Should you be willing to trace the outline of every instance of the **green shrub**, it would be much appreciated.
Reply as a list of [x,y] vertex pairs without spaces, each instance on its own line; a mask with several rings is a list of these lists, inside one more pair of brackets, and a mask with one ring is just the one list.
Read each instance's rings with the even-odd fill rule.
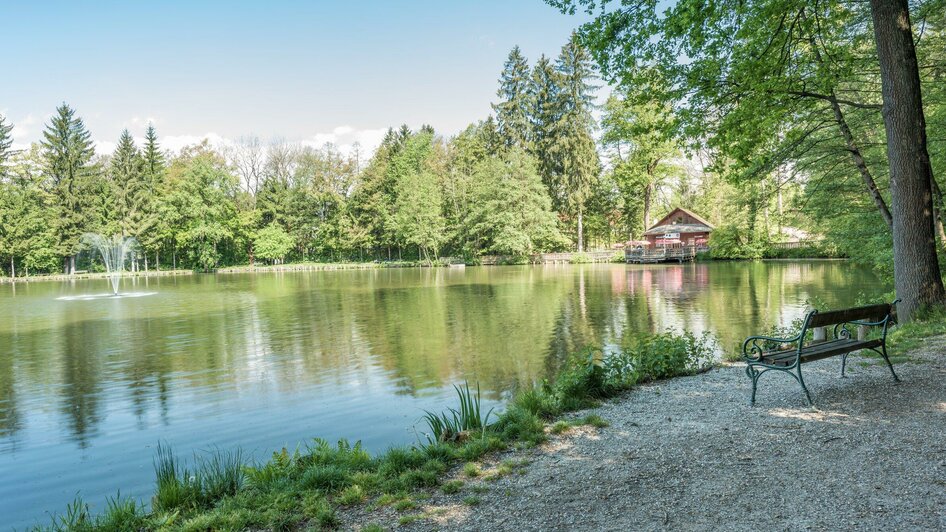
[[347,470],[340,466],[336,465],[324,465],[314,464],[304,471],[301,480],[301,485],[307,489],[317,489],[326,492],[342,489],[350,485],[351,478]]

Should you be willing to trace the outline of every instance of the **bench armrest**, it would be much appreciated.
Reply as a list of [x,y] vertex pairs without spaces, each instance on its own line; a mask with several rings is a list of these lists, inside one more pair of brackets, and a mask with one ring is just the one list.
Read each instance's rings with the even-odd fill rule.
[[746,339],[743,344],[743,357],[748,361],[756,361],[760,360],[763,353],[773,349],[766,349],[765,343],[778,344],[793,344],[801,341],[801,333],[791,338],[782,338],[765,336],[761,335],[751,336]]

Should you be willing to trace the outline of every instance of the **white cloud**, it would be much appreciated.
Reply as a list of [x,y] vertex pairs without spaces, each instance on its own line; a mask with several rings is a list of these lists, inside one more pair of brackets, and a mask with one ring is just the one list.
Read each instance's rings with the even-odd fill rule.
[[334,145],[342,154],[350,154],[353,150],[356,143],[360,146],[362,158],[370,157],[381,143],[387,131],[387,128],[369,129],[358,130],[348,125],[343,125],[335,128],[330,133],[318,133],[301,141],[300,145],[320,148],[329,143]]
[[[343,154],[347,155],[352,153],[356,144],[360,146],[361,158],[365,160],[370,157],[381,143],[388,128],[368,129],[359,130],[347,125],[343,125],[334,128],[331,132],[320,132],[296,142],[297,145],[317,148],[321,148],[330,143]],[[213,146],[219,148],[227,148],[238,144],[239,140],[224,137],[214,132],[210,132],[200,135],[168,135],[159,137],[159,143],[163,150],[178,154],[185,147],[198,144],[206,140]],[[94,140],[96,153],[102,155],[111,154],[116,146],[116,142],[109,140]],[[139,147],[143,145],[144,138],[135,136],[135,142]],[[153,119],[149,118],[138,122],[144,124]],[[133,124],[137,118],[133,117],[131,120]]]

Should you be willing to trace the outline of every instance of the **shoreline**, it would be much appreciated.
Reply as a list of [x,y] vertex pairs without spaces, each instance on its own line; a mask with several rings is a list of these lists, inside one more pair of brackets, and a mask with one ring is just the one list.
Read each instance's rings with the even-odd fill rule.
[[[289,272],[362,270],[394,268],[459,268],[485,266],[536,266],[547,265],[542,263],[502,264],[467,264],[463,263],[453,264],[430,263],[407,261],[386,262],[299,263],[278,265],[245,265],[224,267],[208,272],[189,270],[153,270],[133,272],[123,272],[119,277],[128,279],[217,274],[270,273]],[[103,280],[109,277],[104,271],[95,273],[32,275],[12,278],[7,276],[0,277],[0,285],[39,282],[67,282],[81,280]],[[811,258],[778,258],[754,260],[750,259],[709,259],[696,261],[692,264],[711,262],[786,262],[817,261],[848,261],[848,258],[833,258],[813,257]],[[597,263],[563,263],[567,265],[600,264],[625,264],[618,262],[601,262]]]
[[[81,273],[69,275],[64,274],[35,275],[19,277],[0,277],[0,285],[5,284],[20,284],[24,283],[53,281],[58,282],[67,282],[81,280],[107,280],[110,276],[103,272],[97,272],[93,273]],[[123,272],[119,277],[132,279],[139,278],[168,277],[183,276],[193,275],[195,272],[191,270],[179,270],[155,270],[132,272]]]

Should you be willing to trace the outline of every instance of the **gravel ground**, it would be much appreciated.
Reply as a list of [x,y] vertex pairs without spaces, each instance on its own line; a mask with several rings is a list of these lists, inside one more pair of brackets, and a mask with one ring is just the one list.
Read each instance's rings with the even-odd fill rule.
[[[641,387],[592,411],[611,423],[607,429],[575,428],[538,449],[504,454],[492,463],[510,459],[529,464],[498,480],[467,479],[461,492],[452,496],[437,492],[414,509],[398,513],[389,507],[367,514],[342,515],[346,529],[372,522],[408,530],[716,530],[946,530],[946,337],[939,337],[895,367],[903,382],[895,384],[886,367],[853,356],[848,363],[848,378],[839,378],[839,356],[802,367],[816,406],[808,407],[796,382],[785,374],[769,373],[760,379],[756,407],[748,406],[749,382],[742,365],[727,366],[697,376],[679,378]],[[425,517],[400,526],[399,517],[420,514]]]

